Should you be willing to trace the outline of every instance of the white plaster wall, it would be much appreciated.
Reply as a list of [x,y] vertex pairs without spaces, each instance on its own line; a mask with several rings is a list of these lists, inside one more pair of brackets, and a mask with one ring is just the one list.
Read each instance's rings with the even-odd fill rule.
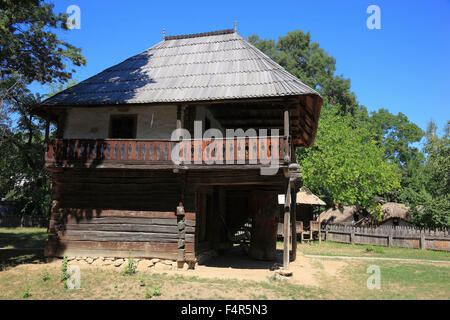
[[137,114],[137,128],[136,139],[170,139],[172,131],[176,129],[177,106],[173,105],[168,106],[132,106],[110,107],[73,107],[69,108],[65,124],[64,135],[64,139],[101,139],[108,138],[110,115],[116,115],[121,114],[128,115]]

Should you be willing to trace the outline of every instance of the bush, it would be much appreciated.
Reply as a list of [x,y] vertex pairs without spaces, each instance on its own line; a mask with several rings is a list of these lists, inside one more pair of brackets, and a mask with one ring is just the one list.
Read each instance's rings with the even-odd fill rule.
[[133,258],[131,256],[131,251],[129,256],[127,265],[126,265],[122,271],[122,275],[131,275],[136,273],[136,269],[137,267],[135,263]]
[[384,251],[381,247],[373,246],[370,246],[366,247],[364,252],[369,253],[369,252],[378,253],[384,253]]

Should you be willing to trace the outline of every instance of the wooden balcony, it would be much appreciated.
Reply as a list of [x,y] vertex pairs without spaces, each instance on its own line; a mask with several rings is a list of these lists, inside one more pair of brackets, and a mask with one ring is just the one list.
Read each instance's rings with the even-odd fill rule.
[[[181,141],[137,139],[130,140],[126,139],[106,139],[98,140],[76,139],[67,139],[51,140],[46,144],[45,161],[45,166],[47,170],[63,168],[127,168],[134,169],[138,168],[149,169],[194,168],[242,168],[270,166],[276,163],[283,163],[285,152],[285,137],[228,138],[212,140],[187,140]],[[178,158],[173,160],[173,155]]]

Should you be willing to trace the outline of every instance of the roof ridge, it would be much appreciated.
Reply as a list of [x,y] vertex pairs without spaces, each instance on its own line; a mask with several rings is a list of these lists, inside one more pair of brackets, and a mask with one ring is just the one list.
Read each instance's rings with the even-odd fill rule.
[[[167,57],[179,56],[184,55],[190,55],[208,53],[214,53],[219,51],[223,52],[237,50],[245,50],[245,47],[240,47],[238,48],[232,48],[217,50],[207,50],[196,52],[190,52],[179,54],[161,55],[157,56],[153,56],[152,59],[162,58]],[[149,58],[146,56],[142,56],[136,55],[132,57],[131,56],[130,60],[146,60]]]
[[191,34],[188,34],[172,36],[164,36],[164,41],[170,40],[174,40],[191,38],[195,38],[208,36],[221,35],[226,34],[235,33],[235,29],[227,29],[223,30],[213,31],[207,32]]

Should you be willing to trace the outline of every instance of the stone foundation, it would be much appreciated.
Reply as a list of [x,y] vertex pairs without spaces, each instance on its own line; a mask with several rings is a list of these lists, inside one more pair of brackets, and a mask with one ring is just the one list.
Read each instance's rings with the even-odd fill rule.
[[[134,263],[137,267],[138,270],[147,270],[145,269],[154,270],[194,270],[197,263],[193,262],[178,262],[174,260],[168,260],[155,258],[151,259],[147,259],[133,258]],[[122,267],[128,264],[128,258],[102,257],[82,257],[68,256],[67,260],[69,264],[74,264],[102,266],[113,266],[117,268]]]

